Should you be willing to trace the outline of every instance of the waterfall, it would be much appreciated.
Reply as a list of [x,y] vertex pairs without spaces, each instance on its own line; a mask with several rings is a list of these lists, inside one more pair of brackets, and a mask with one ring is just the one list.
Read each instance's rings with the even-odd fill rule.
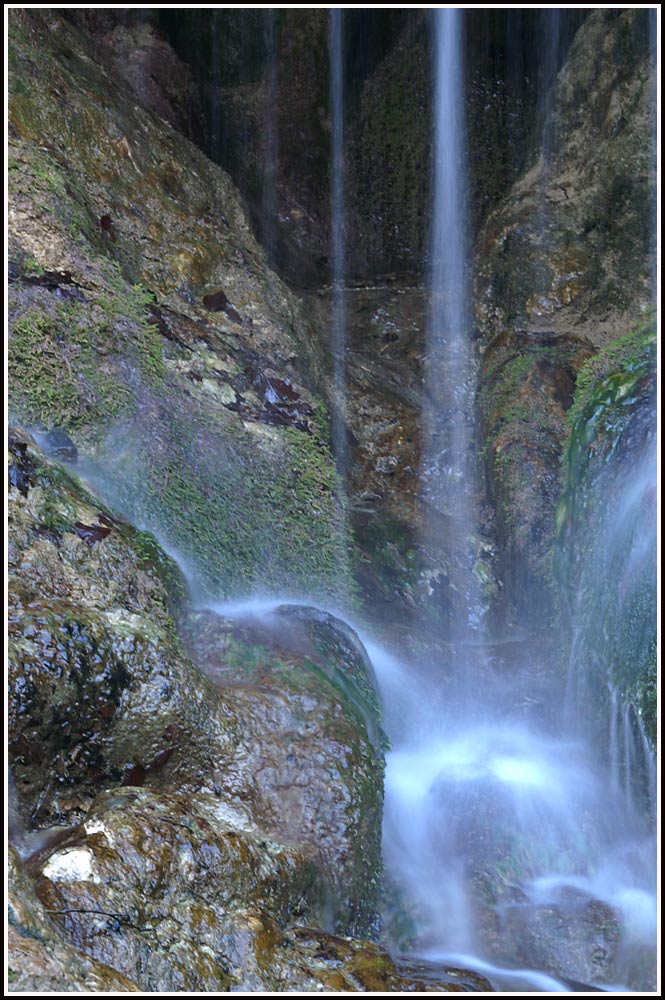
[[474,408],[477,364],[472,342],[469,269],[468,171],[465,136],[462,25],[462,11],[442,8],[433,14],[435,67],[434,126],[429,302],[426,318],[425,380],[422,413],[421,493],[426,505],[423,528],[423,546],[438,542],[442,516],[448,520],[451,546],[459,555],[463,577],[455,583],[465,594],[450,637],[459,637],[479,629],[484,612],[480,584],[472,570],[477,557],[476,498],[476,472],[473,451]]
[[469,534],[473,531],[473,465],[470,452],[474,386],[471,365],[468,265],[468,234],[462,64],[462,15],[458,9],[440,9],[434,14],[436,72],[434,158],[430,301],[427,335],[426,407],[424,417],[424,486],[426,498],[436,509],[455,513]]
[[278,68],[276,30],[277,14],[274,8],[265,11],[264,38],[266,66],[263,89],[262,123],[263,139],[263,167],[261,217],[261,241],[269,261],[274,264],[275,256],[277,197],[276,188],[277,182],[279,150],[278,117]]
[[[569,733],[586,729],[603,754],[605,747],[612,788],[624,797],[626,811],[652,811],[656,801],[651,790],[655,768],[654,754],[648,743],[643,719],[630,701],[631,676],[637,677],[652,654],[651,645],[656,626],[655,615],[651,621],[644,617],[645,595],[656,592],[656,486],[657,478],[655,440],[647,440],[639,457],[615,458],[615,478],[601,477],[595,488],[604,503],[590,511],[590,522],[594,524],[579,561],[572,611],[572,638],[565,691],[564,722]],[[626,662],[619,652],[629,645],[635,663]]]
[[337,8],[330,11],[329,27],[330,97],[331,127],[331,191],[331,313],[330,346],[333,368],[333,386],[334,396],[332,433],[334,453],[344,488],[346,486],[348,459],[346,437],[346,309],[344,291],[346,265],[345,258],[345,183],[344,116],[344,84],[343,11]]
[[[405,916],[395,931],[396,945],[435,962],[459,959],[487,970],[496,983],[514,990],[568,990],[531,969],[515,970],[515,963],[526,956],[537,969],[562,970],[584,982],[602,981],[604,957],[611,953],[614,973],[630,978],[631,947],[652,948],[655,931],[655,857],[650,827],[630,797],[639,756],[633,718],[617,706],[612,716],[612,762],[600,760],[594,734],[575,704],[574,723],[562,733],[559,708],[564,700],[563,680],[551,671],[546,683],[538,682],[542,667],[527,644],[512,654],[490,654],[477,627],[470,643],[468,621],[451,626],[447,662],[431,650],[420,662],[399,662],[378,648],[370,649],[386,707],[386,727],[393,748],[387,759],[384,846],[386,868],[397,884]],[[468,541],[475,533],[473,446],[474,363],[466,270],[469,253],[466,214],[461,11],[438,9],[434,15],[436,68],[434,184],[424,443],[423,494],[430,507],[453,517]],[[578,630],[568,683],[569,701],[579,699],[587,683],[579,656],[584,635]],[[546,77],[552,85],[559,39],[554,31]],[[552,142],[543,136],[544,151],[550,156]],[[572,943],[584,942],[573,955]]]
[[542,123],[542,146],[546,179],[548,177],[555,141],[553,112],[554,108],[554,88],[558,68],[559,50],[561,31],[561,11],[555,7],[541,12],[544,22],[544,49],[542,61],[542,75],[540,85],[540,103],[539,112]]
[[633,709],[629,703],[622,704],[618,692],[610,684],[610,708],[609,765],[613,792],[617,792],[624,799],[627,812],[632,813],[636,811],[654,815],[657,803],[656,796],[656,760],[645,730],[643,719]]

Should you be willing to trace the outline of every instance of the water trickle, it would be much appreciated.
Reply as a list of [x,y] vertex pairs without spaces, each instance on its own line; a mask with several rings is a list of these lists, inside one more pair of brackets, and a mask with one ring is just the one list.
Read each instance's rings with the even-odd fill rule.
[[555,7],[541,12],[544,22],[544,48],[542,62],[542,77],[540,85],[540,103],[539,112],[542,123],[542,148],[546,175],[548,175],[555,142],[554,117],[553,113],[554,105],[554,88],[559,60],[559,50],[561,35],[561,11]]
[[[578,731],[584,726],[607,757],[612,788],[623,795],[626,810],[652,813],[655,801],[652,789],[655,778],[655,761],[642,716],[631,703],[627,687],[634,690],[644,664],[653,655],[652,644],[656,626],[654,609],[652,617],[645,613],[649,593],[656,593],[656,459],[655,442],[647,440],[639,456],[616,457],[614,479],[604,479],[598,487],[604,498],[604,506],[593,513],[594,528],[578,570],[572,611],[573,631],[565,693],[564,722],[569,731]],[[627,645],[622,629],[627,627],[633,664],[617,653]]]
[[348,459],[346,437],[347,416],[346,395],[346,312],[344,289],[346,273],[345,248],[345,182],[344,119],[344,80],[343,13],[342,9],[331,9],[329,17],[330,109],[331,121],[331,308],[330,346],[333,368],[334,403],[332,425],[333,448],[339,472],[346,485]]
[[471,452],[473,418],[474,376],[471,352],[468,268],[468,230],[462,75],[461,11],[451,9],[437,11],[435,15],[436,84],[435,101],[435,139],[430,301],[427,332],[428,346],[424,414],[424,453],[423,482],[426,499],[438,510],[454,512],[467,530],[473,523],[472,497],[474,490],[474,476]]
[[262,199],[261,210],[261,241],[269,261],[274,263],[275,253],[277,206],[277,179],[279,156],[278,110],[277,13],[274,8],[264,11],[264,39],[266,68],[264,76],[262,110],[263,152]]

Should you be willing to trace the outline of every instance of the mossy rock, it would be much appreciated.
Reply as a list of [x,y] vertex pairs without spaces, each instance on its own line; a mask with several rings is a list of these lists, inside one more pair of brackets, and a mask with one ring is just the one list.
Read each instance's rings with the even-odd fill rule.
[[327,885],[325,908],[338,931],[367,933],[376,927],[385,738],[381,730],[378,698],[370,662],[354,632],[331,616],[313,609],[279,608],[272,625],[239,626],[210,612],[191,613],[180,574],[153,537],[120,520],[68,471],[45,457],[26,434],[13,430],[10,439],[9,551],[9,747],[18,798],[17,812],[28,852],[39,828],[80,822],[101,790],[132,786],[201,796],[214,820],[300,845]]
[[45,457],[26,434],[10,431],[10,447],[8,636],[9,640],[9,746],[24,822],[41,825],[82,815],[100,787],[121,783],[136,765],[160,773],[182,729],[178,685],[189,686],[203,699],[202,685],[186,664],[175,621],[184,614],[188,595],[181,572],[152,537],[121,520],[68,471]]
[[36,895],[32,881],[26,872],[14,847],[10,844],[8,848],[7,869],[8,875],[7,980],[9,992],[31,993],[36,992],[141,992],[140,987],[124,975],[73,947]]
[[16,12],[10,19],[11,206],[10,261],[9,411],[13,419],[40,431],[65,430],[72,436],[82,461],[92,460],[114,504],[133,522],[163,533],[191,567],[207,596],[228,596],[261,583],[269,590],[346,596],[353,587],[347,565],[350,539],[330,446],[326,406],[313,389],[322,367],[322,351],[304,308],[267,265],[265,256],[253,237],[240,197],[225,173],[110,76],[104,60],[94,60],[90,41],[58,12]]
[[484,455],[490,499],[494,502],[500,557],[500,574],[505,586],[509,608],[519,624],[533,629],[553,624],[556,609],[556,596],[552,567],[554,536],[554,512],[561,490],[560,458],[568,427],[566,413],[572,404],[576,373],[593,350],[590,344],[574,338],[506,331],[491,342],[483,358],[480,381],[479,402],[484,424]]
[[572,402],[574,383],[584,361],[623,336],[635,318],[653,302],[655,171],[653,132],[655,117],[655,67],[649,37],[649,11],[592,11],[578,30],[548,100],[551,113],[535,146],[533,160],[487,219],[479,238],[476,256],[475,309],[483,359],[479,399],[484,423],[487,478],[496,512],[497,539],[508,607],[512,604],[515,622],[533,629],[556,622],[559,590],[552,575],[555,509],[563,483],[559,461],[568,432],[566,413]]
[[[283,840],[306,844],[315,850],[334,890],[329,912],[336,930],[358,935],[376,931],[381,851],[380,845],[385,737],[381,729],[380,710],[373,672],[364,648],[351,628],[327,613],[303,606],[278,606],[266,611],[249,611],[233,622],[208,611],[197,612],[191,619],[188,632],[188,651],[209,677],[231,691],[245,724],[238,753],[238,766],[249,789],[256,820]],[[279,740],[265,742],[265,729],[279,729]],[[248,771],[245,760],[255,761],[256,772]]]
[[587,669],[580,698],[593,698],[598,724],[609,712],[610,687],[635,708],[654,746],[656,737],[656,574],[655,548],[656,530],[655,402],[656,386],[656,324],[653,317],[586,363],[580,374],[575,402],[570,414],[570,432],[564,457],[565,488],[557,508],[557,573],[571,625],[578,633],[576,655],[587,658]]
[[205,804],[182,794],[163,795],[149,789],[127,788],[99,795],[82,825],[31,866],[39,896],[67,937],[79,950],[126,974],[147,991],[258,989],[274,985],[269,963],[262,961],[262,953],[290,919],[309,910],[323,890],[316,868],[304,853],[231,828],[221,829],[211,824]]

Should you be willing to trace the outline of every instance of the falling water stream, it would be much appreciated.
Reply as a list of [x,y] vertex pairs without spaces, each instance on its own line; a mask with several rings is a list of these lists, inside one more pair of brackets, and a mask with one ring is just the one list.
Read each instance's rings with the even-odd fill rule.
[[[360,626],[381,689],[387,733],[393,747],[387,758],[384,828],[385,869],[396,888],[409,928],[394,946],[428,961],[468,966],[489,976],[500,991],[556,992],[574,989],[570,980],[593,984],[609,966],[620,984],[639,976],[634,967],[652,961],[657,918],[654,818],[633,793],[635,773],[639,769],[654,811],[655,764],[639,720],[630,718],[611,689],[606,759],[585,738],[583,724],[563,726],[564,684],[545,678],[528,645],[512,655],[510,670],[489,655],[489,639],[476,629],[472,639],[452,635],[445,660],[439,652],[406,663]],[[423,493],[433,508],[452,513],[470,539],[477,533],[474,508],[473,427],[474,361],[470,338],[469,241],[466,212],[461,12],[441,8],[435,12],[436,96],[431,298],[428,322],[428,377],[425,387]],[[340,471],[348,460],[344,438],[345,326],[344,157],[342,11],[330,10],[331,210],[331,348],[337,414],[333,435]],[[290,598],[213,605],[222,614],[262,615]],[[616,524],[633,516],[637,484],[627,483]],[[266,162],[265,181],[266,215],[274,214],[274,178]],[[651,540],[636,534],[635,560],[651,558]],[[650,456],[643,466],[643,488],[650,488],[656,471]],[[573,661],[568,684],[574,684],[585,663]],[[268,50],[274,51],[274,21],[267,20]],[[273,104],[276,79],[270,75],[266,99]],[[265,149],[278,140],[268,129]]]
[[[584,728],[564,729],[562,717],[564,690],[551,686],[544,697],[526,649],[510,674],[495,672],[478,633],[474,644],[457,643],[447,663],[402,664],[374,645],[370,650],[381,685],[392,749],[387,764],[384,845],[387,870],[399,885],[411,923],[411,951],[431,960],[460,961],[488,973],[498,986],[513,991],[570,990],[570,978],[591,984],[607,963],[619,979],[629,979],[656,937],[655,848],[652,826],[630,797],[632,759],[645,754],[643,733],[613,711],[614,747],[610,770],[584,738]],[[435,154],[428,395],[425,429],[424,490],[431,503],[452,509],[470,538],[474,535],[472,443],[473,363],[468,315],[467,254],[461,15],[456,9],[436,11]]]
[[348,459],[346,439],[346,378],[345,361],[346,339],[346,310],[344,289],[345,271],[344,104],[343,21],[343,10],[331,9],[329,17],[330,98],[331,130],[330,194],[331,216],[331,245],[330,249],[331,309],[330,348],[333,368],[332,379],[334,398],[332,425],[333,449],[343,485],[346,481]]
[[424,451],[423,476],[425,495],[434,508],[452,513],[461,521],[468,536],[472,534],[473,514],[474,472],[471,451],[474,391],[469,309],[467,195],[464,182],[465,176],[463,74],[461,62],[461,11],[441,10],[435,16],[436,87],[435,92],[433,207],[430,296],[427,337],[428,345],[425,403],[423,413]]
[[276,250],[277,182],[279,149],[278,114],[278,85],[277,32],[277,13],[273,8],[264,11],[264,36],[266,67],[262,104],[263,168],[261,206],[261,242],[269,261],[274,263]]

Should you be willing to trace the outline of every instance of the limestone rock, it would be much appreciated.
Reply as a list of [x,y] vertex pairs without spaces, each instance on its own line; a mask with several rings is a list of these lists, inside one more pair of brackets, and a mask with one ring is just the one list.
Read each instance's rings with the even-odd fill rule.
[[[561,488],[560,458],[567,431],[565,413],[572,402],[572,383],[588,355],[629,332],[651,301],[653,268],[652,223],[655,200],[655,167],[651,155],[655,108],[649,11],[595,11],[579,29],[552,93],[552,113],[545,124],[538,159],[513,186],[504,202],[489,215],[477,247],[476,312],[482,357],[480,400],[487,435],[486,458],[504,563],[503,568],[516,621],[531,628],[551,618],[555,604],[552,567],[554,508]],[[525,597],[529,590],[536,595],[535,618]]]
[[[263,585],[282,592],[314,585],[318,596],[346,589],[344,563],[349,540],[339,499],[325,407],[316,389],[322,353],[303,307],[272,271],[252,234],[246,212],[229,177],[152,110],[137,104],[131,91],[117,87],[104,60],[94,58],[94,44],[56,11],[16,11],[11,20],[12,83],[11,88],[9,361],[12,372],[9,400],[11,419],[42,432],[66,430],[76,447],[81,465],[104,482],[110,500],[134,522],[167,531],[172,544],[195,569],[203,591],[218,597],[251,588],[259,566]],[[211,312],[204,304],[222,288],[227,310]],[[266,397],[265,382],[288,387],[289,399]]]

